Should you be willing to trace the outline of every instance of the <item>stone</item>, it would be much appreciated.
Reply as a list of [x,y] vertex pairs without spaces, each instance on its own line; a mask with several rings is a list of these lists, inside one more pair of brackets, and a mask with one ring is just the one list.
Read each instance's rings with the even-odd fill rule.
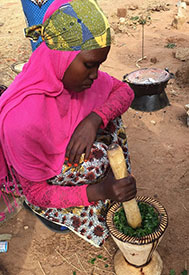
[[111,38],[112,42],[115,42],[115,32],[113,28],[111,26],[110,28]]
[[174,18],[172,22],[172,26],[177,29],[181,29],[184,24],[187,20],[187,12],[186,3],[184,2],[179,2],[178,6],[178,10],[177,14]]
[[170,95],[177,96],[178,95],[176,91],[175,90],[171,90],[170,93]]
[[156,125],[156,121],[152,120],[150,122],[154,125]]
[[121,17],[119,20],[120,25],[124,25],[126,21],[125,18]]
[[189,60],[189,48],[185,48],[181,47],[177,49],[175,53],[175,58],[180,59],[178,60],[184,61]]
[[122,17],[126,17],[127,12],[126,8],[118,8],[117,11],[117,15],[119,18]]
[[154,64],[156,64],[158,60],[157,59],[156,57],[153,57],[149,60]]
[[138,9],[138,6],[136,5],[131,5],[127,8],[130,10],[134,10]]

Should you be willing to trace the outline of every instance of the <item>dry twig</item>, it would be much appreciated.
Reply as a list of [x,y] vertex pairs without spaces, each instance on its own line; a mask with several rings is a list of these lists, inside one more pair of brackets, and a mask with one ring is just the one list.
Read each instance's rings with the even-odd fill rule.
[[76,252],[75,254],[76,256],[78,261],[84,272],[88,275],[87,271],[86,270],[83,266]]
[[40,262],[39,260],[38,262],[39,266],[41,271],[42,271],[43,275],[46,275],[45,271],[44,271]]
[[136,67],[140,68],[141,67],[138,63],[143,60],[147,58],[147,56],[145,56],[141,58],[136,61]]
[[70,262],[62,255],[55,249],[55,252],[66,262],[74,268],[80,272],[82,272],[82,271]]
[[183,207],[187,212],[188,210],[183,203],[181,203]]
[[114,254],[110,254],[108,250],[105,246],[104,244],[103,247],[110,257],[114,256],[112,255]]

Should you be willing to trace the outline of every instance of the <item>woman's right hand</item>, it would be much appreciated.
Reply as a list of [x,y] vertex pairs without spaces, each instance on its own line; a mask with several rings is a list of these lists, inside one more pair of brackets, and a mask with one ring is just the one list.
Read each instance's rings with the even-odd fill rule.
[[96,184],[94,184],[88,185],[87,190],[87,194],[89,202],[92,202],[100,200],[110,199],[117,202],[122,202],[127,201],[133,199],[136,195],[137,192],[136,187],[136,181],[134,177],[130,175],[129,176],[119,180],[116,180],[113,174],[112,170],[111,169],[107,176],[100,182]]

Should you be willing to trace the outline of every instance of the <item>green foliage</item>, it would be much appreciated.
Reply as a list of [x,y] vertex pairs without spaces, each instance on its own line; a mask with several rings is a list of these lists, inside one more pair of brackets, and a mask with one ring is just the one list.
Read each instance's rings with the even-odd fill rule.
[[139,20],[139,16],[134,16],[129,19],[135,21]]
[[[169,273],[169,275],[176,275],[176,273],[174,269],[171,269]],[[187,270],[183,270],[181,273],[181,275],[187,275],[188,274]]]
[[73,271],[73,275],[76,275],[76,271]]
[[139,24],[144,25],[148,23],[148,25],[151,21],[151,17],[147,15],[145,17],[143,16],[134,16],[130,17],[130,20],[133,21],[134,24],[138,23]]
[[96,258],[93,258],[89,260],[89,263],[94,264],[96,260]]
[[168,43],[168,44],[164,46],[167,48],[171,48],[171,49],[176,47],[176,44],[174,43]]
[[140,228],[133,229],[133,228],[128,225],[124,210],[123,208],[116,212],[114,216],[114,224],[117,229],[122,233],[128,236],[137,237],[139,238],[147,235],[150,234],[156,230],[159,224],[159,219],[158,214],[154,209],[154,208],[146,203],[140,202],[138,204],[140,211],[142,219],[142,224]]
[[104,267],[107,268],[110,266],[106,263],[104,261],[108,260],[106,259],[108,258],[104,257],[100,254],[96,256],[98,257],[97,258],[93,258],[88,261],[90,263],[94,265],[94,264],[98,264],[98,262],[94,262],[99,259],[100,259],[101,262],[104,262],[104,263]]

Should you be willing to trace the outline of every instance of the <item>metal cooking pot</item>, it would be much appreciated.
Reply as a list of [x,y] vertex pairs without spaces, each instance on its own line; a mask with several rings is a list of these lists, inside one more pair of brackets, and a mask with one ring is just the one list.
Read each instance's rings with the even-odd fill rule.
[[137,70],[123,76],[123,82],[124,82],[128,83],[130,87],[134,90],[135,96],[135,98],[147,95],[149,96],[152,95],[156,95],[162,93],[167,85],[168,81],[175,76],[171,73],[169,73],[168,69],[164,69],[164,70],[156,68],[143,68],[138,70]]

